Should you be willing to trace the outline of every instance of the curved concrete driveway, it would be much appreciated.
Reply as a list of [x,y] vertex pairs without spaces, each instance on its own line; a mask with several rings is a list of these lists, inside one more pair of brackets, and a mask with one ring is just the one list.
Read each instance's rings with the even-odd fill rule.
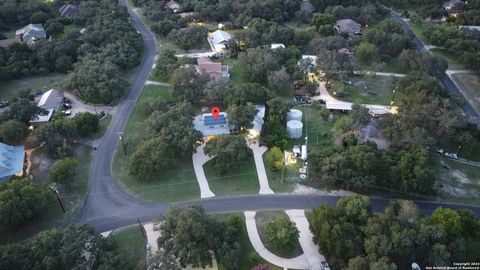
[[192,155],[192,159],[195,173],[200,189],[201,193],[201,198],[205,198],[214,197],[215,195],[211,190],[210,188],[204,172],[203,165],[214,157],[210,157],[204,153],[204,150],[203,146],[198,146],[200,147],[197,147],[196,151],[197,152]]
[[309,269],[309,265],[304,254],[297,257],[289,259],[283,258],[276,255],[272,253],[264,246],[262,241],[259,235],[258,230],[255,219],[256,212],[251,211],[244,212],[246,222],[247,232],[251,243],[254,248],[259,255],[266,260],[271,263],[284,268],[295,269]]
[[266,172],[265,166],[263,160],[263,155],[268,149],[269,148],[263,146],[259,146],[259,142],[255,142],[253,143],[247,142],[249,147],[252,151],[253,152],[256,169],[257,171],[258,179],[260,187],[259,194],[274,194],[274,192],[269,186],[268,178]]

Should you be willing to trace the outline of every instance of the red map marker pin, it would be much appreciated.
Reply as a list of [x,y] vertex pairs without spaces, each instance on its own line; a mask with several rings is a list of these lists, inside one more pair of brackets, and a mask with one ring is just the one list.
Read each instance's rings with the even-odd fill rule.
[[214,118],[214,121],[216,121],[219,115],[220,111],[221,110],[217,107],[213,107],[211,112]]

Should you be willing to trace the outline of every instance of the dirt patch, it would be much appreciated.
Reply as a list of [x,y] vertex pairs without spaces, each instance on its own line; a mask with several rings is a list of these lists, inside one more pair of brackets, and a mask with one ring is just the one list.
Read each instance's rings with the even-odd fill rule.
[[458,170],[454,170],[450,172],[450,175],[459,182],[463,184],[471,184],[472,182],[462,171]]
[[296,183],[295,184],[293,192],[295,194],[316,194],[320,195],[339,196],[344,196],[355,195],[352,192],[344,190],[321,190],[311,187]]
[[472,190],[467,190],[463,188],[451,186],[452,185],[443,184],[443,188],[440,190],[444,193],[449,196],[458,197],[474,197],[478,196],[477,192],[476,192]]

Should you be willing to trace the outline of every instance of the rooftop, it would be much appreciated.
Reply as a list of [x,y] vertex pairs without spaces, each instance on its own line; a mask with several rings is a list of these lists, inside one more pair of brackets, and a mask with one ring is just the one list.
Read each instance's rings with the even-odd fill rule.
[[15,175],[19,176],[23,175],[24,151],[24,145],[16,146],[11,146],[0,142],[0,179],[6,180],[5,179]]
[[221,112],[216,121],[211,113],[206,113],[195,117],[194,122],[194,128],[199,131],[205,136],[212,136],[224,134],[230,134],[230,130],[229,128],[227,115],[225,112]]

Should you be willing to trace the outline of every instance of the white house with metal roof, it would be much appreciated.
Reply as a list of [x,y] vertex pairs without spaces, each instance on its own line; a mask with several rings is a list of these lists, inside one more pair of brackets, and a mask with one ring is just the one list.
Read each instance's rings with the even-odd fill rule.
[[45,109],[52,109],[52,107],[55,111],[57,110],[61,107],[63,103],[64,95],[62,91],[54,89],[52,89],[44,93],[37,104],[38,107]]
[[13,176],[23,176],[24,152],[24,145],[16,146],[11,146],[0,142],[0,181],[5,180]]
[[227,42],[232,38],[230,34],[224,31],[220,30],[217,30],[212,33],[211,33],[207,39],[211,47],[214,52],[221,52],[225,51]]

